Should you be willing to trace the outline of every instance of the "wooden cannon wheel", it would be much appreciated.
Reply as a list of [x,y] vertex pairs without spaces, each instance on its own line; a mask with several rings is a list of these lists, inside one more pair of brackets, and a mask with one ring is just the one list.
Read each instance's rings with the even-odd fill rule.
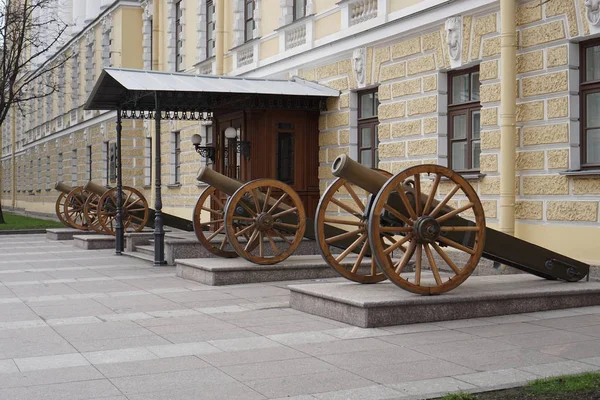
[[[226,234],[229,242],[239,255],[256,264],[269,265],[285,260],[295,251],[303,238],[306,226],[306,216],[301,199],[293,189],[286,184],[273,179],[259,179],[247,183],[240,187],[229,199],[226,204],[224,221]],[[270,250],[265,251],[267,241]]]
[[[123,207],[122,205],[123,218],[122,222],[124,231],[132,231],[139,232],[146,226],[149,216],[149,207],[147,201],[141,192],[131,187],[123,186],[122,193]],[[115,235],[117,211],[117,187],[109,190],[101,196],[98,202],[98,218],[104,232],[108,234]]]
[[[402,171],[386,182],[376,197],[369,215],[369,235],[371,247],[379,267],[392,282],[406,290],[420,294],[438,294],[454,289],[468,278],[475,268],[482,254],[485,242],[485,219],[483,207],[475,191],[463,177],[444,167],[433,165],[419,165]],[[448,246],[458,251],[457,256],[467,257],[465,262],[454,261],[442,247]],[[387,203],[392,196],[397,204],[401,203],[409,215],[404,215]],[[441,201],[434,200],[437,193],[442,194],[440,184],[442,179],[449,180],[442,185],[450,184]],[[399,262],[391,261],[390,252],[396,249],[401,249],[404,253]],[[391,246],[387,247],[383,239],[392,233],[398,240]],[[414,180],[414,186],[407,191],[403,183],[408,179]],[[414,272],[409,272],[407,267],[414,256]],[[466,224],[456,224],[455,216],[461,217]],[[428,187],[431,182],[431,188],[427,195],[421,189]],[[458,208],[452,209],[447,205],[456,203]],[[456,239],[457,234],[462,240],[453,240],[446,236],[451,236]],[[409,197],[423,199],[411,202]],[[424,181],[422,175],[434,181]],[[427,268],[431,273],[423,273]],[[424,264],[423,254],[427,258]],[[436,262],[435,252],[439,257]]]
[[73,189],[66,197],[64,204],[64,217],[68,224],[74,228],[81,230],[88,230],[89,228],[85,216],[84,205],[89,193],[83,189],[84,188],[80,186]]
[[65,215],[65,202],[68,194],[60,192],[59,197],[58,197],[55,204],[55,212],[60,221],[61,222],[65,225],[70,227],[74,227],[66,220]]
[[[351,185],[345,178],[337,178],[326,190],[320,200],[317,208],[315,222],[315,235],[321,254],[328,264],[345,278],[360,283],[375,283],[385,280],[386,276],[376,267],[375,259],[371,257],[371,267],[366,271],[360,268],[363,260],[369,249],[366,206],[355,190],[356,186]],[[339,254],[332,254],[333,246],[336,242],[348,237],[348,233],[358,237],[349,247]],[[345,234],[328,235],[325,225],[334,225],[349,232]],[[352,263],[344,262],[348,255],[360,247],[357,259]],[[337,212],[338,206],[342,213],[339,217],[326,214],[334,207]],[[387,171],[377,170],[388,178],[393,175]]]
[[106,233],[103,228],[100,222],[98,215],[98,204],[101,197],[91,191],[84,205],[84,213],[89,229],[99,233]]
[[[193,217],[193,224],[195,235],[205,248],[212,253],[220,257],[229,258],[234,258],[239,256],[234,250],[225,250],[228,243],[228,239],[225,233],[224,216],[225,205],[219,191],[214,187],[210,186],[202,192],[194,208]],[[209,213],[212,220],[207,222],[202,222],[201,217],[202,211]],[[220,234],[224,235],[222,240],[219,244],[212,243],[212,240]]]

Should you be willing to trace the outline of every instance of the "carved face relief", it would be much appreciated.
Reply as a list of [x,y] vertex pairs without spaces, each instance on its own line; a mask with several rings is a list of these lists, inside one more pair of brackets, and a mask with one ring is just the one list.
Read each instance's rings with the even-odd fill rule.
[[585,0],[584,5],[586,8],[586,15],[589,21],[592,25],[596,26],[600,25],[600,0]]
[[[460,16],[456,16],[448,19],[445,24],[445,27],[447,35],[447,41],[449,52],[450,58],[453,60],[459,60],[461,52],[461,28],[462,22]],[[594,0],[599,2],[600,0]]]
[[364,86],[366,82],[366,73],[365,69],[366,59],[366,52],[365,48],[359,48],[354,50],[352,58],[352,64],[356,75],[358,86]]

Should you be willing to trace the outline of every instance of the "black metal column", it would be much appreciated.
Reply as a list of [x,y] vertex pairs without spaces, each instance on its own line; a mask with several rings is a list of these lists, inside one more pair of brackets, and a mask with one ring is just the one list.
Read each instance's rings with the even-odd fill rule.
[[121,255],[124,249],[124,236],[122,208],[122,177],[121,142],[122,129],[121,110],[117,109],[116,133],[117,137],[116,138],[117,150],[116,156],[117,202],[117,209],[115,233],[116,233],[115,248],[116,255]]
[[157,92],[155,92],[155,136],[154,140],[155,144],[155,166],[154,170],[155,176],[155,210],[154,233],[154,266],[159,266],[166,265],[164,254],[165,253],[164,240],[165,233],[164,233],[162,212],[161,183],[161,110]]

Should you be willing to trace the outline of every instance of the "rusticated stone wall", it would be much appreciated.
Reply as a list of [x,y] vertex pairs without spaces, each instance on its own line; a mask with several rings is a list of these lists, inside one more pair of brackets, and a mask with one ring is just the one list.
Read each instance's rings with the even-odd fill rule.
[[[569,41],[574,38],[584,41],[589,29],[581,1],[575,0],[551,0],[543,3],[531,1],[520,4],[517,11],[517,36],[518,44],[516,68],[517,118],[516,140],[517,148],[516,217],[521,220],[555,222],[589,223],[598,222],[599,212],[600,176],[581,177],[563,176],[560,172],[578,168],[579,137],[578,82],[578,45]],[[447,72],[451,71],[444,27],[442,20],[438,25],[418,35],[404,37],[394,42],[387,40],[385,45],[374,43],[366,48],[366,87],[378,86],[379,100],[379,167],[394,173],[416,164],[427,163],[447,164],[447,90]],[[480,170],[484,176],[469,180],[481,197],[488,219],[492,222],[499,216],[500,170],[500,99],[501,95],[500,18],[498,11],[485,14],[462,14],[461,69],[479,65],[481,85],[481,143]],[[300,75],[341,91],[341,98],[329,100],[320,120],[320,175],[322,190],[332,180],[331,163],[341,152],[356,157],[356,131],[357,85],[350,54],[345,59],[300,70]]]

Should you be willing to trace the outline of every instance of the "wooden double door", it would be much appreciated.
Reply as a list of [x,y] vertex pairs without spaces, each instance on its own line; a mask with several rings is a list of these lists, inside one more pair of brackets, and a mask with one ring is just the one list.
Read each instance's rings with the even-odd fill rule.
[[[313,217],[319,200],[318,157],[319,150],[318,139],[318,113],[306,111],[257,110],[216,115],[216,124],[213,128],[213,140],[216,150],[214,169],[228,176],[245,182],[259,178],[270,178],[279,180],[291,186],[299,195],[303,202],[308,217]],[[237,131],[236,139],[226,139],[225,130],[231,127]],[[248,143],[248,147],[238,145],[240,141]],[[247,154],[242,153],[247,148]]]

